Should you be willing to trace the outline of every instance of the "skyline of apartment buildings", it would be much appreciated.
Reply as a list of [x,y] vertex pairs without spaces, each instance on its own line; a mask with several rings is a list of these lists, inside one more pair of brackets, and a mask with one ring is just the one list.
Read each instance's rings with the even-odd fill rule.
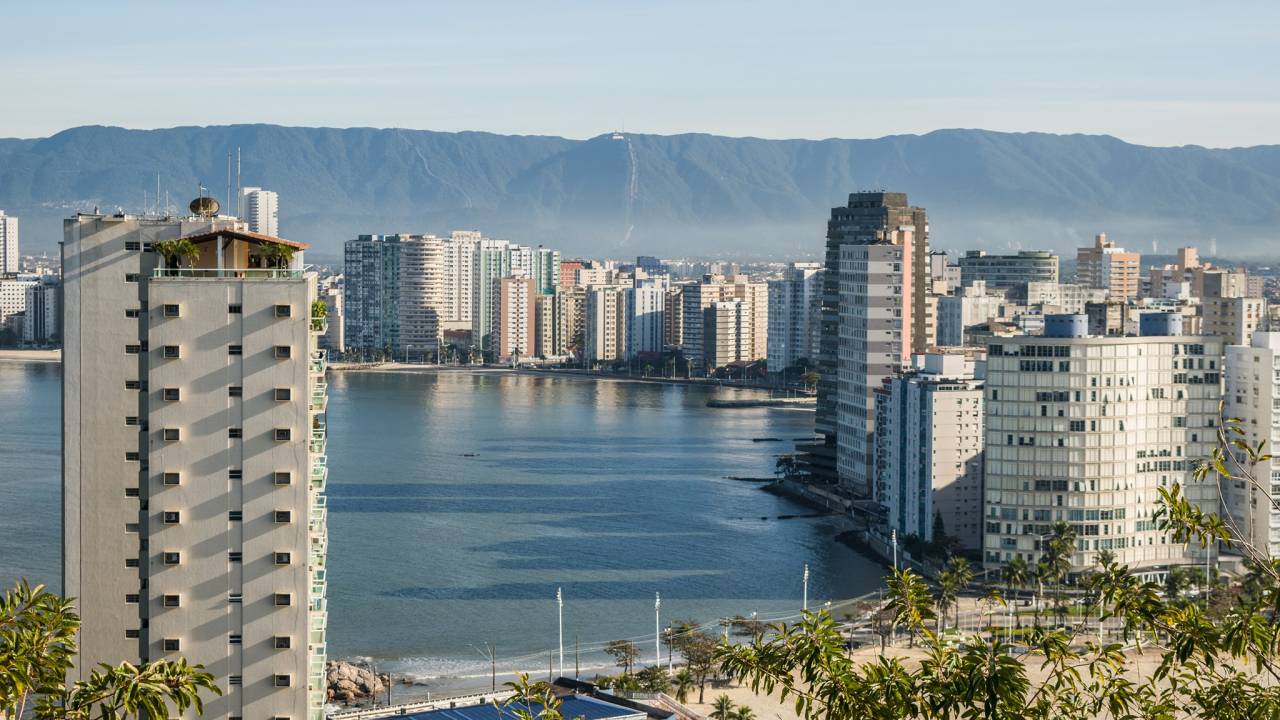
[[1106,233],[1098,233],[1093,246],[1078,248],[1076,275],[1078,282],[1090,287],[1106,289],[1113,299],[1121,300],[1138,297],[1141,288],[1141,254],[1134,252],[1128,252],[1107,239]]
[[[326,412],[325,355],[315,346],[324,322],[311,319],[317,277],[303,266],[304,245],[248,232],[243,221],[224,217],[170,218],[82,214],[64,223],[63,484],[63,592],[78,599],[80,653],[70,679],[83,680],[97,664],[180,658],[206,666],[223,694],[205,701],[206,716],[323,720],[326,613]],[[179,238],[190,240],[200,254],[182,269],[162,258],[155,243]],[[268,243],[291,249],[293,258],[285,267],[266,251]]]

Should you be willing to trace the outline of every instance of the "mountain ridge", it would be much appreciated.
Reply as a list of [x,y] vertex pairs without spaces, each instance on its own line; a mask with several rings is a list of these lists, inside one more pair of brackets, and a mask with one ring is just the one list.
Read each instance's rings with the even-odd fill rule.
[[518,242],[559,247],[568,255],[797,257],[820,255],[829,208],[843,203],[849,192],[878,186],[908,193],[912,202],[929,209],[933,245],[944,249],[1041,247],[1068,252],[1102,230],[1134,251],[1216,240],[1242,257],[1275,255],[1280,216],[1280,145],[1217,149],[1199,146],[1147,147],[1103,135],[949,129],[868,139],[773,139],[690,133],[671,135],[608,132],[591,138],[377,128],[325,128],[250,124],[137,130],[99,125],[70,128],[45,138],[0,139],[0,208],[23,219],[23,252],[51,249],[60,237],[60,218],[91,208],[140,210],[144,192],[154,196],[156,173],[178,208],[203,184],[218,198],[225,196],[227,151],[242,147],[244,183],[280,192],[281,235],[307,241],[323,254],[334,255],[344,239],[367,232],[443,232],[469,227]]

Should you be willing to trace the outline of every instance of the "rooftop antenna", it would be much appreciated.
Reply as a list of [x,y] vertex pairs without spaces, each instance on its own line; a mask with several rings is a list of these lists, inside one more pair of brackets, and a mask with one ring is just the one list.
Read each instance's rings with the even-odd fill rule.
[[156,214],[160,216],[163,212],[160,207],[160,174],[156,173],[156,191],[155,196]]
[[232,167],[231,163],[232,159],[232,155],[230,151],[227,152],[227,189],[226,206],[228,210],[232,207],[231,202],[232,180]]
[[237,145],[236,152],[236,179],[237,195],[236,214],[238,218],[243,218],[243,187],[241,175],[241,148]]

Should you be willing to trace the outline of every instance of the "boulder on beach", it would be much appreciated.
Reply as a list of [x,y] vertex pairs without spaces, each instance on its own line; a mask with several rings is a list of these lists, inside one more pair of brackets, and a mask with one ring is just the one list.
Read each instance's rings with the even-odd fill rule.
[[326,661],[325,673],[327,701],[351,705],[358,702],[385,696],[390,680],[389,674],[378,674],[366,663],[335,660]]

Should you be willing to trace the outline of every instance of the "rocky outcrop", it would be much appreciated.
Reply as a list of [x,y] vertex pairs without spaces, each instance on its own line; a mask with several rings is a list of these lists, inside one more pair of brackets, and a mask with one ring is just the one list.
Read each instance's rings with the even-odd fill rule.
[[389,674],[377,674],[367,664],[344,661],[327,661],[325,670],[327,691],[326,696],[328,702],[336,703],[351,704],[370,699],[385,697],[390,678]]

